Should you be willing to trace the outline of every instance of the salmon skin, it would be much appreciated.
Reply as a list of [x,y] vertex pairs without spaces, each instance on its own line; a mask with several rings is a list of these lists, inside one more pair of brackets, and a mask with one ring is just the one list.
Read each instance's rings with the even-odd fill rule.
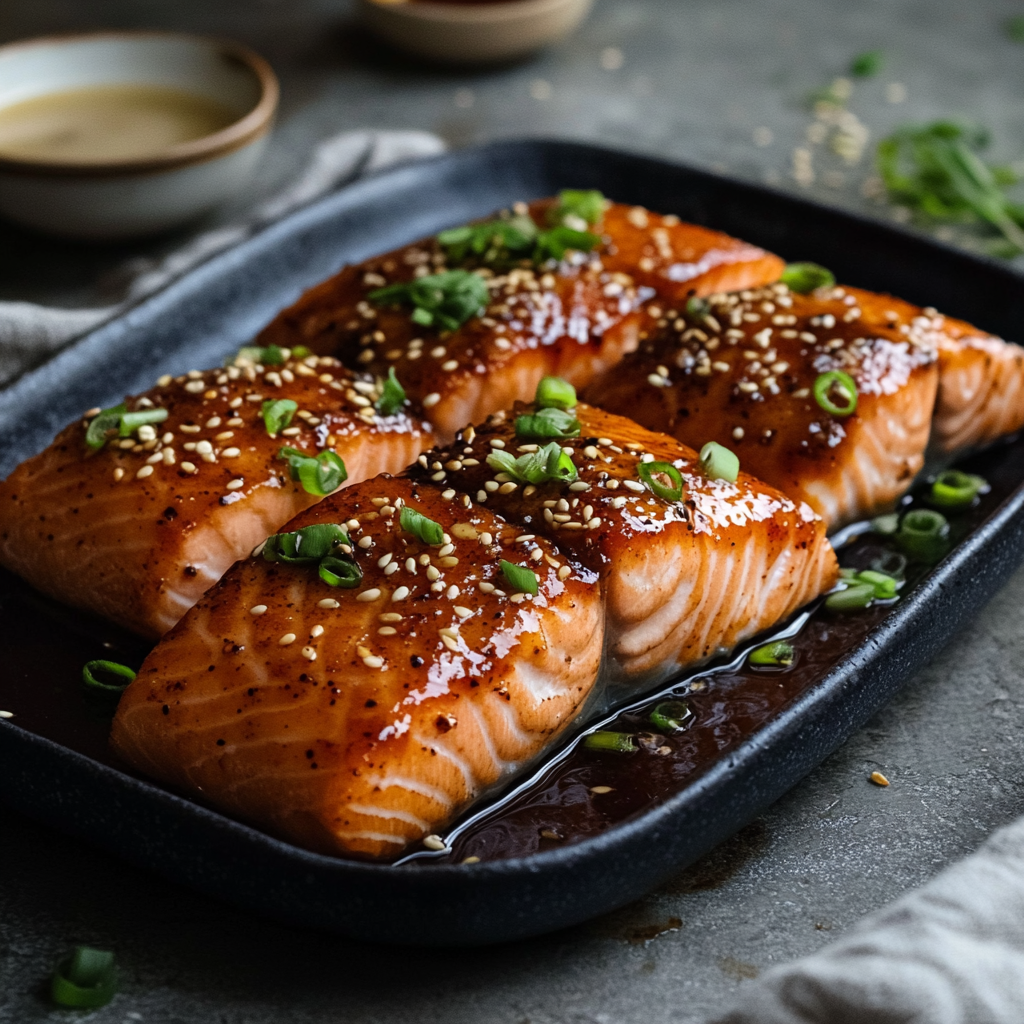
[[[530,400],[540,378],[556,374],[580,388],[634,349],[650,323],[642,305],[654,295],[672,302],[726,288],[739,288],[774,281],[785,266],[779,258],[718,232],[633,207],[608,204],[594,230],[601,239],[591,253],[569,249],[561,259],[486,262],[474,253],[456,260],[454,251],[432,237],[348,268],[306,293],[298,302],[281,313],[260,335],[259,344],[306,345],[383,376],[392,368],[410,396],[419,401],[442,439],[450,439],[458,429],[518,400]],[[482,311],[451,331],[414,322],[409,309],[383,305],[368,298],[378,289],[458,268],[470,268],[486,280],[488,298]],[[528,206],[520,204],[506,216],[526,217],[539,227],[549,226],[557,201],[545,200]]]
[[[524,555],[539,536],[550,540],[599,575],[603,583],[607,620],[608,681],[650,685],[728,650],[783,619],[835,584],[838,568],[821,519],[805,504],[795,502],[743,472],[735,482],[707,478],[694,451],[665,434],[652,432],[623,417],[581,403],[574,409],[580,434],[557,440],[576,468],[572,481],[532,485],[496,470],[493,464],[463,455],[467,439],[477,451],[526,457],[540,446],[516,436],[519,418],[535,411],[533,406],[521,406],[511,415],[497,413],[482,426],[464,431],[450,448],[421,455],[412,475],[446,488],[454,501],[479,503],[522,526]],[[639,474],[646,463],[672,465],[680,475],[682,490],[679,500],[655,493]]]
[[[166,410],[166,419],[133,429],[127,437],[100,437],[100,451],[86,446],[87,429],[97,410],[64,429],[46,450],[18,466],[0,486],[0,561],[40,591],[63,602],[98,613],[144,636],[157,637],[173,626],[196,600],[238,559],[246,557],[266,536],[319,498],[293,479],[280,450],[286,446],[313,456],[330,447],[343,459],[350,483],[385,469],[399,470],[431,441],[430,427],[402,409],[387,417],[374,411],[381,383],[368,374],[352,374],[331,357],[283,358],[280,365],[265,365],[243,358],[225,369],[162,377],[154,388],[125,402],[128,412]],[[272,437],[261,412],[264,400],[291,400],[294,417]]]
[[[581,435],[565,443],[575,478],[520,487],[485,463],[489,453],[512,448],[516,419],[498,416],[481,429],[466,428],[452,449],[431,452],[410,476],[378,478],[341,491],[293,520],[288,531],[328,523],[347,531],[336,551],[360,567],[361,577],[351,589],[333,589],[321,579],[316,565],[285,565],[256,558],[235,566],[155,648],[120,701],[111,736],[114,750],[137,769],[290,841],[322,852],[367,859],[393,859],[411,842],[437,831],[496,781],[523,768],[579,713],[601,677],[614,676],[636,689],[682,664],[695,663],[769,626],[835,583],[838,569],[820,520],[809,510],[743,475],[734,484],[697,478],[694,452],[618,417],[580,406]],[[638,476],[641,459],[672,459],[688,489],[678,500],[656,496]],[[437,534],[418,536],[402,507],[433,520]]]
[[[650,429],[661,429],[697,449],[712,440],[737,452],[746,470],[818,512],[832,528],[890,508],[923,466],[938,383],[941,331],[924,318],[898,316],[889,297],[849,287],[824,288],[808,295],[797,294],[780,283],[756,290],[716,295],[672,321],[664,317],[657,332],[615,370],[594,383],[586,393],[587,400],[612,411],[630,415]],[[815,384],[833,370],[852,376],[856,389],[856,410],[848,415],[843,389],[824,394],[824,406],[815,398]]]
[[[253,559],[235,567],[152,652],[120,701],[112,732],[113,750],[140,770],[293,842],[321,852],[385,860],[442,824],[486,788],[530,759],[574,718],[597,679],[604,633],[599,584],[592,573],[566,559],[548,541],[537,541],[537,596],[514,593],[502,576],[500,559],[519,559],[518,530],[480,505],[469,509],[442,497],[438,488],[386,476],[345,489],[291,522],[290,530],[322,522],[343,524],[363,574],[357,589],[333,589],[319,579],[316,566],[290,566]],[[439,545],[425,544],[400,528],[402,505],[429,517],[446,531]]]

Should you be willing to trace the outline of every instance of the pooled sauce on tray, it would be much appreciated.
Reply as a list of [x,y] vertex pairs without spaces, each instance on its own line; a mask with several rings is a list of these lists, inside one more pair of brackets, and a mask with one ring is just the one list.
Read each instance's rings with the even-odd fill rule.
[[237,118],[228,108],[211,99],[178,89],[142,84],[128,83],[55,92],[0,107],[0,157],[68,164],[92,164],[149,158],[177,145],[207,136],[226,127]]
[[[631,701],[633,711],[601,726],[605,729],[643,735],[640,750],[629,754],[590,750],[578,745],[560,758],[566,744],[547,752],[528,786],[520,778],[511,793],[493,795],[444,832],[453,837],[448,855],[422,854],[440,863],[508,858],[578,842],[643,813],[683,789],[818,682],[844,656],[863,643],[891,609],[883,603],[857,612],[833,613],[819,606],[792,641],[797,655],[789,668],[706,667],[675,686],[667,686],[646,702]],[[0,605],[4,619],[4,666],[0,678],[0,710],[13,712],[13,724],[124,771],[108,750],[107,740],[114,704],[85,695],[80,681],[83,663],[100,657],[138,667],[148,651],[148,643],[102,621],[42,599],[16,577],[0,569]],[[951,549],[968,537],[1024,482],[1024,438],[1016,438],[966,460],[959,468],[985,477],[991,488],[969,510],[949,513]],[[692,714],[681,731],[666,736],[650,723],[650,710],[667,697],[684,699]],[[892,547],[873,534],[863,534],[839,552],[842,565],[862,569]],[[930,575],[930,567],[910,565],[901,601]]]

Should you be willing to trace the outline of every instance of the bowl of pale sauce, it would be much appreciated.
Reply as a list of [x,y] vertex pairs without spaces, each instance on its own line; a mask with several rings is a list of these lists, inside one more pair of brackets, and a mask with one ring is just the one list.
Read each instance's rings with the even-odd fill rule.
[[582,22],[592,6],[593,0],[357,0],[358,8],[365,24],[377,35],[402,50],[445,64],[481,64],[513,60],[527,55],[566,36]]
[[197,36],[160,32],[110,32],[37,39],[0,46],[0,215],[52,234],[89,239],[117,239],[166,231],[200,217],[237,193],[253,174],[264,149],[277,107],[278,85],[272,69],[261,57],[240,44]]

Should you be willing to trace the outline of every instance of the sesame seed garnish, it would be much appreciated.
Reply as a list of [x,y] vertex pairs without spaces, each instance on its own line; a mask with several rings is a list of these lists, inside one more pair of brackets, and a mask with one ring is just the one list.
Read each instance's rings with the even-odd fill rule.
[[6,710],[0,710],[0,719],[10,719],[14,717],[14,713]]
[[241,489],[244,485],[244,480],[240,478],[234,478],[226,484],[226,490],[233,491]]
[[363,549],[368,549],[373,546],[373,542],[372,537],[368,536],[363,536],[357,543],[358,546]]
[[643,484],[637,481],[629,479],[622,480],[622,485],[629,490],[638,493],[642,493],[645,489]]
[[382,636],[392,636],[397,634],[397,630],[391,626],[383,626],[378,628],[377,633]]
[[317,657],[317,653],[315,648],[307,645],[302,648],[301,651],[302,656],[307,660],[311,661],[315,661]]
[[325,632],[324,628],[321,624],[317,624],[312,627],[310,631],[310,635],[312,638],[316,638],[320,636]]
[[[399,586],[393,593],[391,597],[391,602],[398,602],[403,600],[409,596],[410,591],[408,587],[404,586]],[[375,592],[379,595],[379,591]]]
[[384,662],[382,657],[370,655],[362,658],[363,664],[370,668],[378,669],[382,667]]
[[150,476],[154,473],[154,469],[152,465],[144,465],[137,471],[135,475],[137,479],[144,479]]
[[870,776],[870,781],[882,787],[886,787],[891,784],[884,774],[878,771],[873,771]]
[[317,606],[324,609],[336,609],[340,607],[340,603],[336,599],[330,598],[320,599]]
[[458,564],[459,560],[457,557],[453,556],[440,558],[438,564],[443,568],[451,568]]
[[561,580],[565,580],[571,573],[571,569],[568,565],[563,565],[558,571],[558,578]]
[[296,640],[296,634],[291,632],[282,635],[279,639],[278,644],[284,646],[289,645]]
[[423,407],[428,409],[431,408],[439,402],[441,397],[439,393],[433,392],[424,397],[422,401]]
[[378,618],[379,621],[385,623],[399,622],[403,620],[403,616],[399,613],[395,612],[387,612],[379,615]]
[[441,837],[435,834],[431,834],[424,837],[422,841],[424,846],[430,850],[439,852],[447,849],[445,842]]
[[461,619],[469,618],[474,614],[472,610],[464,606],[455,605],[453,609],[456,615]]
[[387,553],[379,558],[377,562],[378,567],[383,568],[387,567],[391,562],[393,557],[393,553]]
[[368,603],[373,602],[379,599],[381,595],[381,590],[378,588],[372,588],[358,594],[356,598],[357,601]]
[[124,478],[125,474],[125,470],[120,467],[116,467],[113,471],[113,478],[117,483]]
[[250,614],[257,616],[265,614],[268,610],[268,606],[264,604],[258,604],[250,608]]
[[491,447],[502,449],[506,448],[506,444],[504,440],[498,438],[494,439],[491,439],[489,443]]
[[222,457],[231,458],[237,458],[241,453],[239,447],[229,447],[221,452]]
[[737,440],[741,440],[744,436],[745,432],[742,427],[737,426],[733,429],[732,433],[732,437]]
[[569,490],[575,492],[581,493],[589,490],[591,485],[585,482],[577,480],[569,485]]

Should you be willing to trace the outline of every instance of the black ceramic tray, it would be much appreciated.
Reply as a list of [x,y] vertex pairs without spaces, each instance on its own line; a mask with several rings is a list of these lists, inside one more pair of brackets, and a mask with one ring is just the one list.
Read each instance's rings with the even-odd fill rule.
[[[16,714],[0,724],[0,798],[29,815],[181,882],[265,915],[369,940],[431,944],[495,942],[551,931],[628,903],[695,860],[781,796],[847,738],[990,597],[1024,556],[1024,445],[1013,441],[987,452],[978,464],[993,490],[958,528],[952,552],[934,570],[919,575],[900,601],[861,620],[861,632],[747,734],[719,747],[724,752],[678,786],[657,794],[619,823],[577,842],[549,843],[533,854],[470,864],[414,861],[397,867],[352,863],[305,852],[123,772],[103,760],[104,721],[75,732],[58,714],[35,713],[19,714],[18,700],[34,685],[24,657],[28,634],[17,625],[31,604],[10,580],[1,590],[5,663],[0,672],[0,706]],[[110,404],[165,373],[216,364],[305,288],[340,266],[525,198],[548,195],[564,187],[595,187],[620,201],[641,204],[730,232],[794,259],[812,259],[833,269],[841,281],[900,294],[1015,339],[1024,336],[1021,278],[1001,264],[972,257],[914,235],[760,188],[663,162],[576,144],[513,141],[462,152],[381,174],[304,209],[203,266],[117,320],[96,330],[0,395],[0,475],[40,449],[86,406]],[[72,693],[84,623],[79,616],[69,629],[50,629],[48,646],[33,657],[62,666]]]

